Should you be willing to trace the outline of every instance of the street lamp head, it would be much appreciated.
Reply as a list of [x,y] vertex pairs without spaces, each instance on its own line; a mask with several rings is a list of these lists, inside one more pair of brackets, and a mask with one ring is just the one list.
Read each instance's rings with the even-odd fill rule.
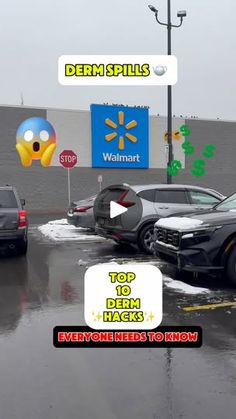
[[177,17],[179,17],[183,19],[183,18],[187,16],[187,14],[185,10],[181,10],[183,11],[178,11],[177,13]]
[[157,13],[158,13],[158,11],[154,6],[150,5],[148,5],[149,8],[152,12]]

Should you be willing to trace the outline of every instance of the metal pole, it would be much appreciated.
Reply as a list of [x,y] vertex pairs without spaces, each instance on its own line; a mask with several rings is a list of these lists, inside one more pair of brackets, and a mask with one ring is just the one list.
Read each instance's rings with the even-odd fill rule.
[[70,207],[71,199],[71,192],[70,177],[70,170],[68,167],[67,171],[68,169],[68,201]]
[[[173,159],[173,154],[172,133],[172,86],[168,84],[167,99],[168,104],[167,107],[167,115],[168,113],[167,120],[168,144],[168,165],[170,164]],[[171,55],[171,28],[172,30],[171,23],[171,0],[167,0],[167,6],[168,22],[167,26],[168,40],[168,55]],[[167,184],[171,184],[172,182],[172,177],[167,171]]]

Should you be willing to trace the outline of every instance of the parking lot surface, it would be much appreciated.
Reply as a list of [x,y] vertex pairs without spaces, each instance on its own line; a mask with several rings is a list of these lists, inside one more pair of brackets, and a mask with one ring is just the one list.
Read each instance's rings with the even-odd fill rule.
[[[48,223],[49,217],[31,217],[29,251],[26,260],[3,254],[0,258],[0,405],[0,419],[63,419],[67,417],[71,419],[143,419],[210,418],[231,418],[235,416],[236,377],[236,348],[235,327],[236,290],[229,287],[223,279],[201,277],[177,276],[171,267],[160,262],[157,258],[139,253],[135,247],[118,246],[84,231],[76,231],[68,227],[63,219]],[[157,265],[163,273],[164,285],[164,310],[163,325],[198,325],[203,327],[203,347],[199,349],[113,349],[54,349],[52,342],[52,330],[55,325],[84,325],[83,304],[83,285],[84,273],[88,267],[100,263],[147,263]]]

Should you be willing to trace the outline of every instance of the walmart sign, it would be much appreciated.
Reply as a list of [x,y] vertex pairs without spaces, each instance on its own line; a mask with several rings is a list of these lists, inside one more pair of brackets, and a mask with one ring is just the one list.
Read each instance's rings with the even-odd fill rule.
[[121,106],[98,105],[92,104],[91,107],[92,134],[92,167],[127,168],[149,168],[148,131],[148,124],[149,118],[148,113],[148,109],[142,108],[136,108]]

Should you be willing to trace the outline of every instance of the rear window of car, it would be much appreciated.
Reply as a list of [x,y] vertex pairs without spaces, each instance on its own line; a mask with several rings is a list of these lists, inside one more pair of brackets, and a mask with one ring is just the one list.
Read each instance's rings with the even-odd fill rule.
[[105,192],[101,194],[102,201],[103,200],[107,202],[111,201],[115,201],[119,199],[122,195],[123,194],[124,194],[126,190],[124,189],[118,188],[116,189],[111,189],[104,191]]
[[187,196],[185,191],[183,190],[173,190],[167,189],[169,190],[161,189],[160,190],[156,190],[155,198],[155,202],[160,203],[173,203],[184,204],[188,204]]
[[3,208],[16,208],[18,207],[17,203],[16,198],[13,191],[7,190],[0,190],[0,209]]
[[141,198],[151,202],[154,202],[155,198],[155,189],[151,189],[149,190],[144,190],[139,192],[138,195]]

